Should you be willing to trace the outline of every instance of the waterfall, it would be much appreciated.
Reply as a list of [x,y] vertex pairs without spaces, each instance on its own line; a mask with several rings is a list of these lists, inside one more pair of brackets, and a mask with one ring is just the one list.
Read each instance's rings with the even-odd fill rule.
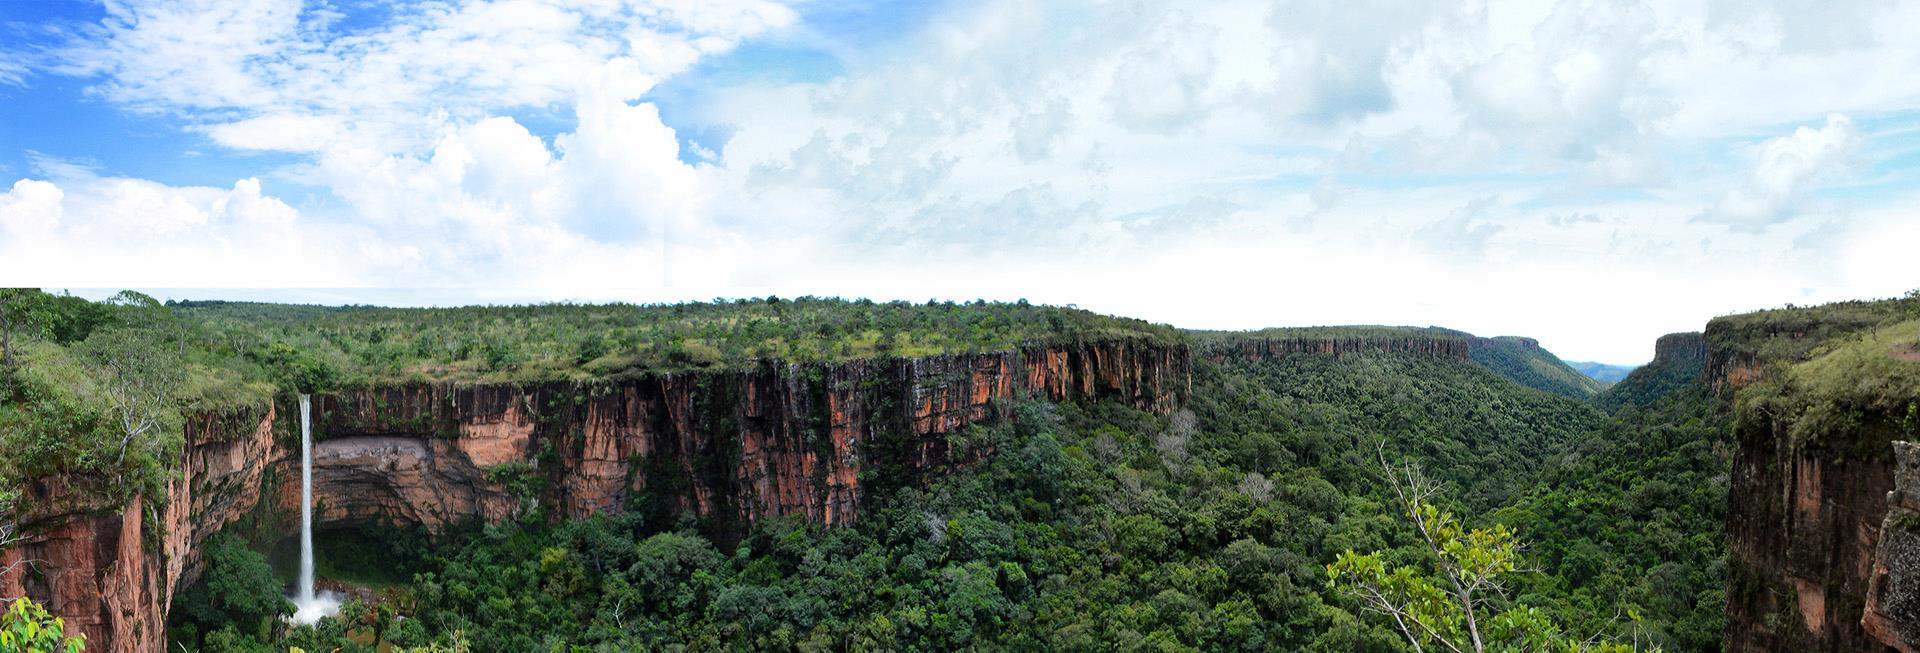
[[301,549],[298,585],[298,602],[302,605],[310,604],[314,598],[314,571],[312,529],[312,485],[310,424],[311,420],[311,400],[309,395],[301,394],[300,402],[302,446]]
[[330,593],[315,593],[314,555],[312,531],[312,455],[311,432],[311,397],[303,393],[299,398],[301,425],[301,541],[298,582],[293,600],[297,608],[293,618],[294,623],[310,624],[337,611],[340,599]]

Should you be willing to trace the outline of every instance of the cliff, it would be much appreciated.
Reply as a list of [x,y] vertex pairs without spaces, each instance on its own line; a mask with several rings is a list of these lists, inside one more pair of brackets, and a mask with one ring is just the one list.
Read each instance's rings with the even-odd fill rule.
[[0,596],[30,595],[43,600],[51,611],[66,618],[70,633],[85,633],[89,651],[162,651],[166,616],[175,589],[195,581],[199,572],[194,552],[203,540],[255,506],[264,486],[265,461],[275,455],[271,426],[275,415],[270,407],[224,415],[202,415],[188,424],[179,476],[172,481],[163,502],[137,496],[123,507],[95,501],[74,504],[69,497],[96,495],[79,489],[100,479],[61,477],[42,479],[30,484],[24,505],[32,507],[19,517],[24,542],[0,552],[0,569],[14,564],[11,572],[0,576]]
[[1339,356],[1354,354],[1400,353],[1426,355],[1466,362],[1470,360],[1470,344],[1468,338],[1423,330],[1408,329],[1403,332],[1358,334],[1354,335],[1313,333],[1323,329],[1302,329],[1300,334],[1290,334],[1281,329],[1255,333],[1240,337],[1223,336],[1207,342],[1203,348],[1204,355],[1217,363],[1233,356],[1252,361],[1271,359],[1293,354],[1321,354]]
[[1879,536],[1875,549],[1863,613],[1862,626],[1868,636],[1903,653],[1920,652],[1920,444],[1909,442],[1895,442],[1894,490],[1888,497],[1888,510],[1880,525]]
[[1654,358],[1647,364],[1630,372],[1626,377],[1597,396],[1596,401],[1602,408],[1612,411],[1628,406],[1646,406],[1677,392],[1696,387],[1704,382],[1707,368],[1708,348],[1704,335],[1700,332],[1684,332],[1664,335],[1657,339]]
[[[1108,399],[1165,415],[1186,402],[1191,362],[1186,346],[1133,339],[1002,352],[805,365],[766,363],[751,369],[645,375],[595,381],[500,384],[411,383],[322,393],[314,399],[316,521],[419,524],[432,529],[466,519],[497,521],[537,501],[565,517],[632,510],[697,516],[716,529],[735,529],[768,516],[797,514],[831,526],[856,519],[863,501],[888,487],[919,483],[946,463],[946,435],[971,424],[1002,418],[998,406],[1019,399]],[[298,507],[299,477],[298,429],[285,406],[242,415],[204,416],[191,423],[179,470],[164,506],[138,497],[124,507],[63,502],[84,479],[46,478],[31,487],[25,543],[0,553],[0,566],[22,559],[35,561],[0,579],[0,594],[34,595],[89,638],[89,651],[161,651],[170,596],[198,575],[196,548],[202,540],[259,506],[277,523],[290,522]]]
[[1920,621],[1913,586],[1916,548],[1911,444],[1916,428],[1911,411],[1920,398],[1920,364],[1901,354],[1920,329],[1920,321],[1870,323],[1865,320],[1818,323],[1803,313],[1788,313],[1776,324],[1746,316],[1716,320],[1708,326],[1705,382],[1735,403],[1737,448],[1730,485],[1728,518],[1729,578],[1726,636],[1728,651],[1862,651],[1911,650]]

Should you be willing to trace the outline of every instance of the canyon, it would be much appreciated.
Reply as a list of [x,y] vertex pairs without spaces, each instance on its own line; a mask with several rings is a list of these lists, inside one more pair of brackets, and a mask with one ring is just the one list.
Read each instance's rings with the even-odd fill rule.
[[[1195,345],[1130,338],[993,352],[803,364],[762,361],[747,368],[633,373],[591,380],[520,383],[401,382],[319,391],[313,397],[315,516],[320,524],[380,524],[437,530],[464,523],[505,521],[535,509],[556,520],[619,512],[696,522],[715,532],[738,531],[757,521],[790,514],[828,527],[848,524],[891,488],[920,485],[972,453],[948,451],[950,436],[976,425],[1019,419],[1009,406],[1025,398],[1059,401],[1103,398],[1163,416],[1179,411],[1192,391],[1193,360],[1396,352],[1468,362],[1469,340],[1443,333],[1389,337],[1259,337]],[[1776,375],[1767,343],[1817,340],[1832,335],[1802,325],[1742,331],[1716,321],[1702,334],[1673,334],[1658,340],[1655,360],[1622,385],[1698,384],[1736,412],[1728,513],[1727,651],[1920,651],[1920,450],[1897,442],[1886,415],[1871,415],[1845,447],[1796,440],[1776,416],[1741,405],[1742,390]],[[262,529],[291,529],[299,506],[298,434],[290,391],[269,403],[190,419],[176,475],[162,501],[137,497],[121,506],[85,499],[91,478],[38,478],[26,488],[22,543],[0,553],[0,595],[41,598],[97,651],[163,651],[169,600],[199,576],[198,545],[236,522]]]
[[[316,523],[375,523],[440,528],[461,520],[501,521],[533,502],[547,502],[558,518],[647,508],[669,515],[691,515],[723,530],[776,515],[799,515],[827,526],[851,522],[876,486],[916,483],[945,463],[946,436],[974,424],[1011,418],[1004,405],[1022,399],[1108,399],[1164,416],[1182,406],[1190,389],[1190,352],[1184,345],[1120,340],[1014,351],[806,365],[766,362],[751,369],[632,375],[621,379],[523,384],[410,383],[318,393],[314,398]],[[299,446],[291,396],[229,415],[201,415],[190,424],[178,472],[163,503],[137,497],[124,506],[71,501],[87,478],[47,478],[32,483],[21,520],[26,540],[0,554],[0,567],[25,561],[0,578],[0,595],[37,597],[66,619],[70,632],[87,635],[90,651],[162,651],[169,599],[198,576],[196,546],[224,527],[249,517],[278,528],[297,527]]]

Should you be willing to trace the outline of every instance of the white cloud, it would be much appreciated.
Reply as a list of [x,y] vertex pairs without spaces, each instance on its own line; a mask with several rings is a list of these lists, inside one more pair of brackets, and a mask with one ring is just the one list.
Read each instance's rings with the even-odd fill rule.
[[[418,280],[457,281],[477,267],[595,243],[637,243],[659,252],[664,238],[683,244],[713,238],[703,208],[706,180],[678,158],[679,142],[652,105],[631,103],[662,80],[747,37],[793,23],[792,9],[760,0],[689,3],[641,0],[504,0],[392,5],[385,21],[347,29],[333,9],[290,0],[185,3],[138,0],[111,5],[104,23],[79,31],[57,54],[61,73],[99,77],[91,92],[136,111],[176,116],[228,149],[294,152],[306,161],[268,173],[317,187],[344,203],[323,208],[329,221],[352,225],[353,242],[334,242],[336,252],[360,252],[373,270],[403,272]],[[87,190],[70,196],[68,214],[83,204],[91,217],[73,228],[101,238],[169,237],[205,232],[231,212],[277,224],[290,224],[298,214],[278,199],[260,196],[258,181],[243,180],[223,196],[201,188],[174,188],[136,179],[77,179],[91,173],[68,170]],[[573,114],[578,125],[547,142],[505,113]]]
[[324,150],[343,133],[346,124],[338,117],[289,114],[271,114],[208,126],[205,130],[215,142],[227,147],[243,150],[267,150],[293,152],[315,152]]
[[[292,0],[141,2],[111,4],[108,19],[59,51],[64,73],[91,75],[93,94],[117,105],[179,119],[226,149],[293,153],[298,165],[257,172],[271,186],[294,179],[324,198],[283,203],[253,179],[201,188],[105,177],[51,160],[0,198],[0,270],[11,280],[60,271],[113,284],[230,284],[234,268],[271,267],[249,284],[640,286],[610,293],[643,299],[755,294],[866,294],[887,297],[1029,297],[1199,326],[1408,321],[1536,335],[1578,357],[1631,363],[1663,332],[1695,327],[1713,312],[1780,302],[1783,287],[1842,297],[1899,268],[1832,264],[1843,249],[1885,259],[1896,254],[1852,243],[1906,219],[1879,206],[1815,205],[1809,198],[1875,144],[1846,118],[1920,110],[1919,4],[1764,2],[1643,3],[1631,0],[1360,2],[1002,0],[944,5],[921,30],[868,51],[838,49],[846,75],[807,84],[753,76],[697,86],[698,101],[676,107],[676,119],[731,137],[683,162],[679,136],[642,97],[662,80],[694,70],[701,60],[803,20],[790,8],[763,1],[496,0],[402,5],[371,27]],[[1266,283],[1275,299],[1248,308],[1242,281]],[[1725,142],[1759,142],[1729,155]],[[1609,320],[1565,320],[1600,310]]]
[[1702,215],[1701,219],[1749,226],[1764,225],[1788,216],[1814,186],[1846,174],[1863,139],[1846,116],[1835,114],[1827,117],[1825,125],[1817,129],[1805,126],[1797,127],[1792,134],[1767,140],[1755,149],[1753,167],[1744,184],[1728,193],[1711,209]]
[[0,196],[0,227],[16,238],[28,237],[50,231],[59,226],[62,221],[64,192],[55,185],[41,180],[21,179],[16,181],[8,192]]

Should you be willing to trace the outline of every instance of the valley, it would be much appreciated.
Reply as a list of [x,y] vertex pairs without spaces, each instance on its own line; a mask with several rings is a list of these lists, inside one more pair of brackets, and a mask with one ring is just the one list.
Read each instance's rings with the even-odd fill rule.
[[[1409,640],[1329,581],[1330,565],[1346,551],[1420,568],[1423,553],[1380,464],[1414,463],[1443,491],[1435,501],[1471,528],[1504,529],[1525,544],[1521,566],[1484,610],[1537,620],[1534,636],[1664,651],[1913,650],[1920,627],[1911,557],[1911,467],[1897,442],[1919,438],[1920,364],[1903,355],[1920,342],[1920,297],[1730,315],[1658,341],[1655,358],[1610,386],[1584,375],[1527,337],[1481,337],[1451,329],[1371,326],[1199,332],[1047,305],[768,299],[654,306],[590,305],[400,309],[205,302],[164,305],[133,293],[104,303],[44,294],[7,298],[40,327],[14,337],[0,417],[0,483],[18,539],[0,551],[0,596],[30,596],[87,638],[87,650],[361,650],[950,649],[1403,651]],[[323,582],[355,593],[336,616],[298,627],[280,619],[291,582],[268,558],[301,530],[301,395],[312,398],[313,509]],[[127,438],[129,414],[154,425]]]

